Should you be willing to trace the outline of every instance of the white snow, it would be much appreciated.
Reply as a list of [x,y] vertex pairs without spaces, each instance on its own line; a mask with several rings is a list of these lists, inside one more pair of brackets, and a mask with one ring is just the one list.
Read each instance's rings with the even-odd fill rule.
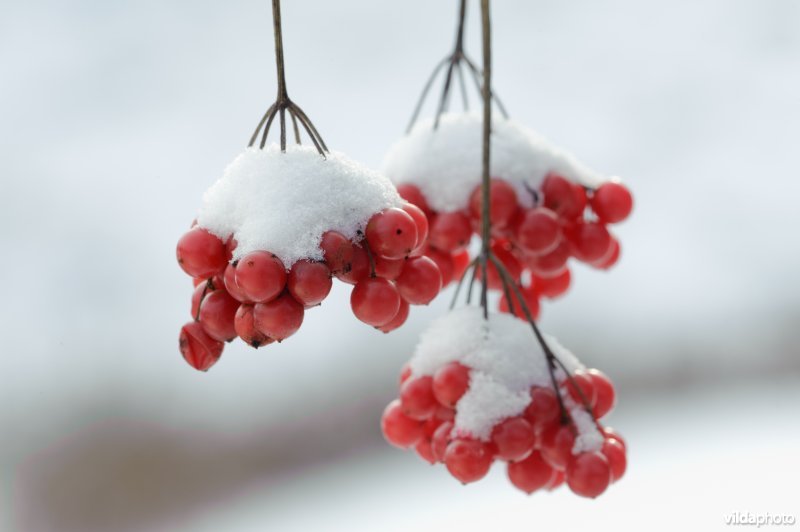
[[402,201],[389,179],[338,152],[330,152],[325,159],[311,146],[290,146],[283,154],[276,143],[263,149],[247,148],[227,167],[222,177],[206,191],[197,223],[224,240],[232,234],[239,244],[234,252],[234,260],[254,250],[265,250],[277,255],[288,269],[296,261],[304,258],[321,259],[322,255],[319,245],[323,232],[335,230],[352,239],[357,239],[357,231],[363,230],[370,216],[387,208],[400,205]]
[[[434,321],[422,335],[410,363],[413,376],[432,375],[445,364],[456,361],[470,368],[470,388],[455,406],[457,411],[454,426],[454,434],[471,436],[485,441],[489,439],[493,427],[502,420],[522,413],[530,403],[530,388],[534,386],[551,387],[552,383],[544,353],[528,323],[506,314],[490,313],[488,321],[483,318],[482,310],[478,307],[465,307],[450,312]],[[565,397],[565,401],[579,434],[572,452],[600,449],[602,436],[593,424],[591,417],[583,408]],[[548,334],[544,337],[553,352],[571,373],[584,367],[575,356]],[[556,377],[564,373],[559,369]]]
[[[396,184],[409,183],[417,185],[425,196],[431,208],[437,211],[454,211],[467,207],[470,194],[480,182],[482,173],[482,117],[474,113],[453,114],[443,114],[437,130],[432,129],[432,119],[420,121],[409,134],[398,140],[390,149],[385,158],[384,171]],[[583,185],[595,187],[607,179],[585,166],[569,153],[555,145],[534,131],[510,119],[495,115],[493,120],[491,161],[491,176],[504,179],[515,186],[520,204],[526,207],[533,207],[533,197],[525,188],[537,189],[546,175],[552,171]]]

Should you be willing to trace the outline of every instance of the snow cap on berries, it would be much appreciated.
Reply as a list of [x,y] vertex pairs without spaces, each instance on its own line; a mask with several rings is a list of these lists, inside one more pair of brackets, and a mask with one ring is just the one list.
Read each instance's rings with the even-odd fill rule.
[[[485,441],[489,439],[493,427],[503,419],[521,414],[530,402],[530,389],[535,386],[551,387],[552,383],[546,358],[528,323],[507,314],[490,314],[486,321],[480,307],[464,307],[437,319],[423,334],[410,363],[413,376],[433,375],[441,367],[451,362],[456,361],[471,369],[469,389],[456,405],[455,434],[475,437]],[[548,346],[571,373],[583,367],[576,357],[553,338],[545,335]],[[577,416],[576,423],[579,435],[596,432],[596,427],[583,422],[583,417]],[[593,436],[580,440],[585,448],[595,448]],[[559,370],[555,376],[563,379],[564,375]],[[575,404],[574,413],[582,409]]]
[[372,214],[403,204],[391,182],[378,172],[373,171],[337,152],[329,152],[324,159],[312,146],[289,146],[284,154],[276,144],[264,149],[248,148],[229,165],[220,179],[205,192],[203,205],[197,218],[199,225],[224,240],[232,235],[238,243],[232,257],[237,260],[251,251],[262,250],[274,253],[288,269],[297,261],[304,258],[322,260],[322,252],[319,247],[322,234],[327,231],[337,231],[352,240],[358,240]]
[[[396,183],[410,183],[420,188],[432,210],[447,212],[466,208],[472,191],[482,180],[482,117],[476,113],[443,114],[437,129],[433,129],[432,120],[420,121],[410,133],[396,142],[388,152],[384,164],[384,172]],[[556,146],[535,132],[512,120],[495,116],[492,123],[490,175],[506,180],[514,186],[520,201],[524,207],[533,207],[533,198],[528,189],[538,189],[546,176],[552,172],[584,186],[596,187],[607,179],[585,166],[569,153]]]

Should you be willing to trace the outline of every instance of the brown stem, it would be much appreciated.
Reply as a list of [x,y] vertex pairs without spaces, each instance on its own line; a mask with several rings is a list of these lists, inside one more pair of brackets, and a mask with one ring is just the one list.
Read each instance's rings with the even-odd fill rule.
[[490,211],[490,172],[492,107],[491,102],[491,28],[489,0],[481,0],[482,36],[483,66],[483,84],[482,88],[483,108],[482,163],[482,174],[481,193],[482,197],[481,230],[482,245],[481,250],[481,272],[482,276],[481,291],[481,305],[483,309],[484,318],[488,319],[488,282],[487,274],[490,251],[489,245],[491,236]]

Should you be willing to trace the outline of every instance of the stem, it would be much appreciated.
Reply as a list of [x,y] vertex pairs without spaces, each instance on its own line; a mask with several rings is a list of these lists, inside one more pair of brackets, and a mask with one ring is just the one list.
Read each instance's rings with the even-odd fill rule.
[[[277,96],[277,101],[288,100],[288,95],[286,87],[282,34],[282,23],[280,9],[280,0],[272,0],[273,21],[275,48],[275,53],[278,85]],[[285,141],[282,145],[282,151],[285,151]]]
[[487,296],[488,286],[487,272],[490,253],[489,245],[491,228],[490,223],[490,166],[492,103],[491,98],[491,29],[489,0],[481,0],[483,65],[483,83],[482,88],[483,112],[482,179],[481,189],[482,193],[481,239],[482,237],[481,258],[482,279],[481,288],[481,305],[483,309],[484,318],[488,320],[488,300]]

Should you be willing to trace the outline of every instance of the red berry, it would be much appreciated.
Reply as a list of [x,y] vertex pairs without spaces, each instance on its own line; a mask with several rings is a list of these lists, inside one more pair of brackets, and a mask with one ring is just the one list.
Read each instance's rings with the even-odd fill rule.
[[286,269],[281,261],[276,256],[264,251],[255,251],[242,258],[236,266],[235,279],[236,283],[244,294],[251,300],[255,302],[265,302],[275,299],[284,289],[287,277]]
[[424,196],[417,186],[410,184],[401,184],[396,187],[399,194],[406,201],[416,206],[424,212],[429,214],[430,209]]
[[550,465],[543,459],[538,451],[532,451],[528,457],[523,460],[509,463],[507,467],[507,471],[509,479],[514,486],[523,491],[529,494],[537,490],[545,487],[552,479],[554,471]]
[[441,463],[444,459],[447,447],[452,440],[451,433],[454,425],[452,421],[445,421],[435,430],[431,440],[432,442],[432,449],[434,458]]
[[436,264],[442,276],[442,289],[454,280],[454,274],[455,266],[452,254],[431,248],[424,254]]
[[424,436],[424,426],[423,422],[409,418],[402,412],[399,400],[393,400],[386,408],[383,413],[381,421],[381,426],[384,437],[391,444],[400,448],[408,448],[417,444]]
[[596,400],[596,395],[592,380],[588,373],[582,370],[578,370],[573,374],[571,379],[565,379],[563,384],[572,399],[578,404],[584,406],[588,405],[594,407]]
[[429,236],[428,241],[431,246],[442,251],[452,252],[459,251],[466,247],[470,242],[472,234],[472,228],[468,217],[460,212],[446,212],[434,216],[430,221]]
[[567,236],[572,246],[573,255],[581,261],[590,263],[604,257],[611,247],[611,237],[604,224],[594,222],[582,222],[576,224],[568,230]]
[[551,278],[561,275],[571,254],[571,246],[567,241],[562,239],[556,248],[552,251],[546,254],[537,256],[533,255],[526,255],[526,264],[536,276],[544,278]]
[[437,370],[433,378],[433,392],[436,399],[441,405],[451,408],[454,408],[456,404],[466,392],[469,387],[470,379],[469,368],[457,362],[450,362]]
[[179,337],[179,348],[185,360],[194,368],[201,371],[206,371],[217,362],[221,355],[224,347],[223,343],[212,338],[206,333],[198,322],[189,322],[182,327]]
[[545,487],[548,491],[553,491],[564,483],[566,477],[565,472],[553,469],[553,475],[548,483]]
[[464,439],[455,439],[448,444],[444,456],[444,462],[449,472],[460,481],[465,484],[479,480],[487,474],[493,461],[488,445],[480,441]]
[[561,217],[565,219],[573,219],[577,217],[582,213],[586,203],[586,198],[585,193],[582,188],[574,184],[565,178],[556,174],[550,174],[544,180],[541,187],[541,190],[544,196],[544,205],[555,212]]
[[400,378],[399,382],[401,385],[411,376],[412,372],[410,365],[407,362],[402,368],[400,374]]
[[442,276],[435,262],[425,256],[421,256],[408,259],[400,275],[396,281],[396,286],[402,298],[412,305],[427,305],[438,295],[442,286]]
[[[523,269],[522,265],[512,252],[511,244],[505,240],[496,240],[491,245],[491,249],[492,253],[495,257],[503,266],[512,279],[518,281]],[[490,289],[501,290],[503,286],[501,276],[496,266],[491,261],[487,265],[487,281]],[[479,268],[479,279],[481,270]]]
[[233,264],[229,264],[226,268],[224,274],[224,287],[233,298],[244,303],[250,303],[250,300],[235,280],[236,268]]
[[178,263],[185,272],[193,277],[208,278],[223,272],[227,263],[226,251],[224,242],[206,230],[199,227],[195,227],[182,236],[178,242],[176,252]]
[[375,268],[375,275],[390,280],[396,280],[402,271],[406,261],[405,259],[387,259],[380,256],[374,256]]
[[612,236],[611,239],[611,243],[608,250],[604,256],[596,261],[592,261],[590,265],[596,268],[604,270],[608,270],[618,262],[621,252],[621,247],[617,239]]
[[441,421],[451,421],[455,419],[455,409],[443,406],[441,404],[437,406],[434,416],[437,419]]
[[623,446],[623,450],[627,448],[626,442],[620,434],[611,427],[603,427],[603,433],[606,439],[615,439]]
[[533,426],[526,420],[522,417],[513,417],[503,421],[494,427],[492,434],[492,441],[496,447],[497,451],[496,456],[500,459],[508,461],[514,461],[524,459],[531,451],[534,445],[536,437]]
[[338,279],[349,284],[355,284],[369,276],[371,266],[367,250],[359,244],[353,244],[351,248],[352,254],[350,261],[345,267],[345,269],[335,274]]
[[[529,312],[534,320],[538,320],[540,313],[540,304],[538,295],[532,287],[525,287],[523,286],[519,288]],[[514,310],[514,315],[521,319],[527,319],[524,311],[513,289],[510,289],[511,299]],[[499,311],[505,313],[510,313],[510,306],[504,292],[499,301]]]
[[238,309],[235,316],[234,325],[237,335],[247,344],[255,348],[272,343],[274,340],[268,337],[255,327],[254,309],[254,305],[250,304],[241,304]]
[[572,426],[566,425],[553,425],[545,430],[541,436],[541,446],[540,450],[544,459],[555,469],[563,470],[566,466],[572,454],[572,448],[574,444],[575,436]]
[[567,484],[574,493],[583,497],[594,498],[603,493],[607,488],[611,481],[611,474],[608,461],[604,455],[598,452],[584,452],[575,456],[570,460],[566,470],[566,476]]
[[235,315],[239,307],[239,303],[224,290],[216,290],[206,294],[200,305],[199,320],[204,329],[208,334],[212,338],[219,341],[229,341],[234,339],[237,335],[234,325]]
[[453,277],[454,280],[462,279],[461,278],[468,267],[471,260],[469,254],[467,250],[463,250],[452,254],[453,262],[454,266]]
[[527,210],[515,233],[516,241],[524,250],[533,254],[545,254],[555,249],[561,238],[561,230],[556,213],[544,206]]
[[554,299],[564,294],[568,289],[571,283],[571,271],[567,268],[554,277],[550,278],[539,277],[534,275],[532,282],[533,288],[539,295],[550,299]]
[[386,325],[396,316],[400,306],[400,295],[393,282],[380,278],[366,278],[356,284],[351,294],[351,307],[356,317],[363,322],[375,327]]
[[254,309],[255,327],[265,335],[279,342],[295,333],[301,326],[304,316],[303,306],[299,303],[288,293],[284,293],[278,298],[268,302],[256,304]]
[[190,315],[193,319],[197,319],[201,301],[205,298],[205,296],[214,290],[213,285],[209,286],[210,285],[206,282],[202,284],[196,285],[191,298]]
[[418,238],[417,226],[412,216],[400,208],[389,208],[372,216],[366,227],[366,237],[370,247],[377,255],[392,259],[397,259],[405,257],[416,247]]
[[[518,206],[516,193],[513,187],[507,182],[501,179],[492,178],[490,182],[490,203],[489,210],[491,226],[501,229],[507,226]],[[479,186],[474,189],[470,199],[470,214],[474,220],[481,220],[482,216],[482,187]]]
[[401,208],[413,219],[417,229],[417,240],[414,249],[424,246],[427,240],[429,229],[429,225],[428,220],[424,212],[418,207],[411,203],[407,203]]
[[557,396],[552,388],[538,387],[532,387],[530,392],[531,402],[526,409],[524,413],[525,418],[532,424],[535,430],[542,431],[547,429],[555,425],[559,419],[560,415],[560,409]]
[[621,478],[624,474],[627,466],[626,451],[624,447],[620,441],[614,438],[607,438],[604,442],[601,453],[608,459],[611,475],[611,481],[615,482]]
[[329,269],[324,263],[302,260],[295,263],[290,270],[287,281],[287,288],[295,300],[307,308],[318,305],[326,298],[330,291],[332,286],[331,274]]
[[622,221],[628,217],[632,210],[633,205],[633,201],[631,193],[625,186],[620,183],[614,182],[606,182],[596,189],[592,195],[591,200],[591,207],[601,221],[605,223],[616,223]]
[[320,246],[323,253],[324,261],[334,275],[349,271],[354,252],[352,242],[340,233],[333,231],[328,231],[322,235]]
[[612,382],[604,373],[596,369],[590,369],[587,373],[591,381],[595,396],[593,411],[596,418],[601,418],[610,412],[615,405],[616,399],[616,393]]
[[410,308],[409,303],[402,299],[401,299],[399,308],[394,318],[385,325],[377,326],[377,329],[384,333],[388,333],[398,328],[404,324],[408,317]]
[[410,379],[403,383],[400,389],[400,399],[402,410],[406,415],[412,418],[421,420],[430,418],[435,412],[438,405],[435,398],[432,387],[433,379],[429,376],[419,376]]
[[415,450],[420,457],[424,460],[430,464],[435,464],[437,461],[433,453],[432,444],[430,438],[424,437],[415,445]]

